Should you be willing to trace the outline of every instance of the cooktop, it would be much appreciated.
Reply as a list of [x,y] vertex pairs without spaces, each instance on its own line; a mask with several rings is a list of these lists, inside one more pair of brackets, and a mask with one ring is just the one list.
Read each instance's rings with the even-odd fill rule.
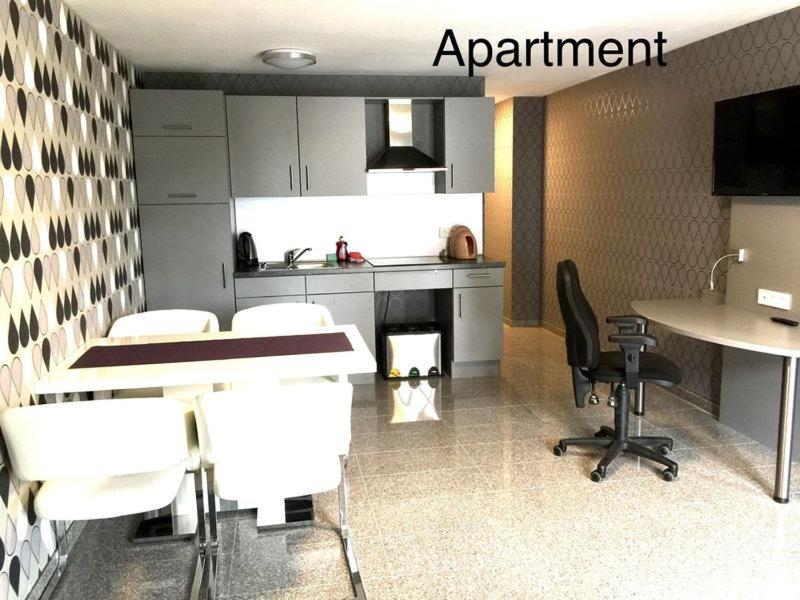
[[447,263],[437,256],[420,256],[418,257],[401,257],[379,258],[370,258],[369,263],[376,267],[391,266],[410,266],[436,264],[445,264]]

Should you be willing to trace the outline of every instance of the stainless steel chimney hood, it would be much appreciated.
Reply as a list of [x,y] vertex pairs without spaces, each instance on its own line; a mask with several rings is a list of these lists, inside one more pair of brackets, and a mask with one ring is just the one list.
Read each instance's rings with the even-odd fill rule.
[[412,105],[411,99],[388,99],[388,121],[389,147],[376,159],[369,166],[367,170],[371,173],[410,172],[429,172],[446,171],[446,168],[431,157],[413,146]]

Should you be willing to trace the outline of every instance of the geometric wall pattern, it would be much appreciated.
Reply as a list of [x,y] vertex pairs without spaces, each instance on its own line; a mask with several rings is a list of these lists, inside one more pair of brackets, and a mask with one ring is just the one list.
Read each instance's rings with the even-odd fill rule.
[[293,95],[306,96],[325,95],[332,96],[401,97],[484,96],[484,77],[446,76],[357,75],[277,75],[261,73],[191,73],[169,72],[146,72],[141,74],[141,87],[148,89],[194,89],[221,90],[230,95]]
[[505,276],[504,313],[505,321],[511,325],[520,326],[538,324],[540,316],[542,237],[544,99],[539,97],[513,97],[495,105],[495,190],[485,195],[484,218],[485,240],[485,253],[491,257],[504,259],[506,263]]
[[541,316],[541,280],[542,238],[544,113],[544,97],[514,97],[513,140],[513,194],[512,247],[514,270],[510,289],[512,295],[511,322],[521,324],[538,324]]
[[[730,223],[730,199],[711,196],[713,112],[716,100],[800,83],[800,9],[793,9],[680,48],[666,55],[667,67],[630,66],[546,97],[543,310],[543,321],[558,328],[562,327],[555,294],[555,268],[557,261],[570,256],[578,265],[585,290],[602,323],[606,315],[628,313],[631,299],[698,297],[713,261],[727,249]],[[716,405],[719,401],[721,348],[657,330],[661,351],[683,367],[685,390]]]
[[[0,408],[36,403],[30,385],[89,338],[104,334],[113,318],[143,309],[142,272],[134,188],[128,89],[135,75],[130,65],[60,0],[0,0],[0,265]],[[51,523],[38,519],[32,502],[38,487],[15,478],[4,455],[0,455],[0,600],[25,598],[55,548]]]

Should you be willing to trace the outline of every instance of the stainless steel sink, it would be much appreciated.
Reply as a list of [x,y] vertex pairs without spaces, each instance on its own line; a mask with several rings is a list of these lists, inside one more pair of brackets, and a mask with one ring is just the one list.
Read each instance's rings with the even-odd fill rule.
[[327,262],[323,261],[302,261],[296,263],[287,269],[296,270],[319,269],[337,269],[342,267],[337,264],[331,264]]
[[260,270],[265,271],[288,270],[299,270],[322,269],[335,269],[342,268],[337,264],[330,264],[324,261],[302,261],[295,263],[292,267],[287,267],[284,262],[269,262],[261,263]]

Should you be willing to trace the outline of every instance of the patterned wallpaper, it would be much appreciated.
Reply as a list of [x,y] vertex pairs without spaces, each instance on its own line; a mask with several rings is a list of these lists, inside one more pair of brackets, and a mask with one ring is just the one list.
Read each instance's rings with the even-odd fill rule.
[[514,97],[497,104],[495,110],[495,191],[485,195],[484,229],[486,255],[506,259],[504,307],[505,321],[513,326],[538,324],[540,318],[541,274],[543,155],[544,98],[536,97]]
[[[134,75],[133,67],[60,0],[0,0],[0,52],[3,56],[0,77],[0,177],[0,407],[32,404],[31,383],[89,338],[104,334],[112,318],[143,309],[142,273],[133,177],[128,89]],[[32,502],[38,486],[17,480],[3,455],[0,470],[0,600],[25,598],[55,548],[51,524],[37,519]]]
[[141,75],[141,87],[153,89],[198,89],[221,90],[230,95],[304,95],[400,97],[408,96],[427,97],[454,96],[484,96],[484,77],[446,76],[357,75],[277,75],[258,73],[245,74],[237,73],[192,73],[170,72],[146,72]]
[[[713,261],[725,251],[729,235],[730,199],[711,196],[713,109],[716,100],[800,83],[800,9],[794,9],[726,32],[668,53],[666,68],[629,67],[546,97],[543,322],[561,328],[555,292],[555,265],[561,258],[572,257],[579,267],[587,294],[601,320],[611,314],[628,312],[630,300],[698,296]],[[657,330],[661,352],[678,362],[684,372],[684,388],[697,403],[719,403],[721,348]]]
[[514,97],[513,179],[513,219],[512,223],[514,272],[511,285],[512,301],[512,323],[527,324],[538,324],[540,319],[542,236],[544,113],[545,108],[544,97]]

